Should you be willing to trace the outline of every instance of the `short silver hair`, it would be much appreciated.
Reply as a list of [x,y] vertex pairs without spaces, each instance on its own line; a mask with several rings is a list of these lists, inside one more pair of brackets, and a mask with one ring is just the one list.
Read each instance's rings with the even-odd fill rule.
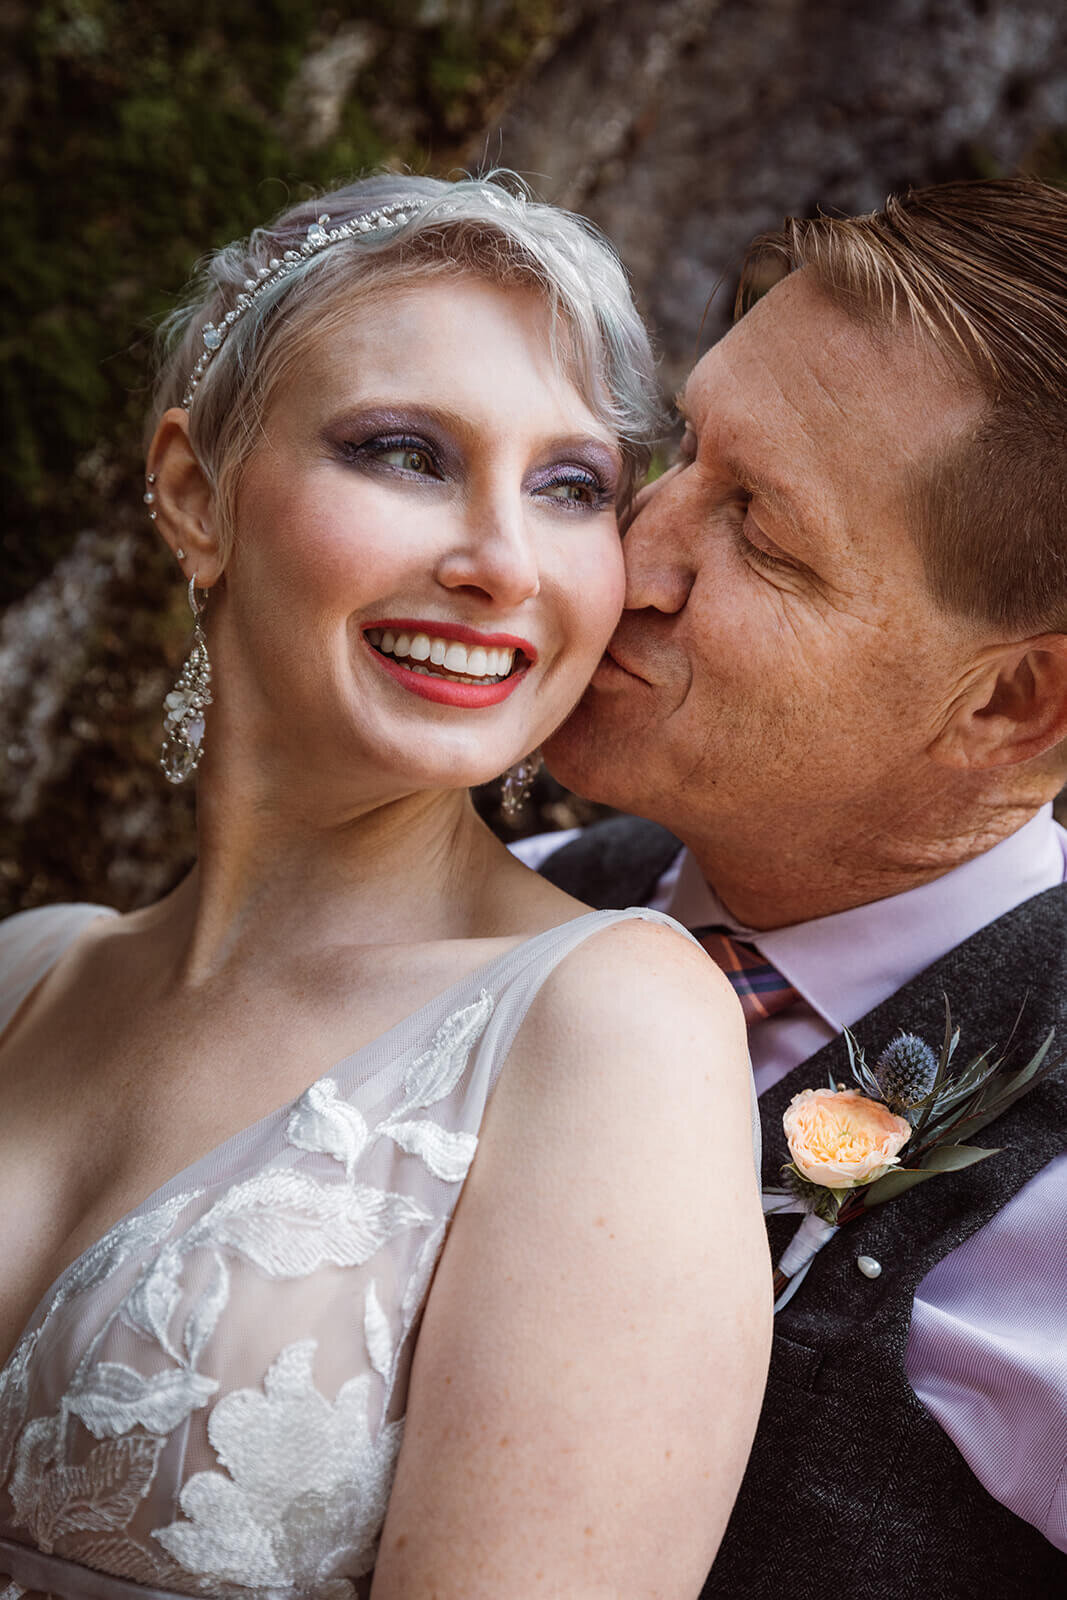
[[201,379],[189,405],[191,443],[220,500],[224,541],[231,537],[239,474],[258,440],[261,421],[278,386],[308,348],[339,325],[359,297],[379,297],[412,282],[437,277],[473,276],[501,284],[522,284],[541,294],[551,313],[556,359],[589,408],[617,439],[625,459],[619,497],[627,500],[647,466],[653,444],[665,431],[653,354],[624,270],[610,244],[588,220],[533,200],[515,179],[509,187],[492,175],[451,182],[416,176],[381,175],[354,183],[290,207],[272,223],[202,261],[188,297],[162,324],[160,364],[148,424],[149,439],[165,409],[181,405],[188,378],[204,349],[202,327],[219,323],[260,269],[300,245],[320,215],[327,213],[332,228],[387,207],[408,205],[413,209],[403,226],[344,239],[302,259],[240,314]]

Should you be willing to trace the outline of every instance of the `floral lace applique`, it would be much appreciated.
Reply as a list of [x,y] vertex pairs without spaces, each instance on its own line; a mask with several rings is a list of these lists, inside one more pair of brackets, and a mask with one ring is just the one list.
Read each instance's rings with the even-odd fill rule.
[[[176,1218],[202,1191],[178,1194],[147,1214],[124,1220],[78,1261],[61,1282],[42,1325],[24,1338],[0,1376],[0,1485],[6,1480],[17,1523],[41,1549],[136,1582],[219,1598],[257,1593],[272,1600],[353,1600],[357,1579],[372,1570],[402,1434],[402,1417],[388,1420],[403,1356],[422,1308],[452,1212],[435,1215],[411,1196],[357,1181],[361,1166],[378,1141],[387,1138],[450,1186],[463,1182],[478,1144],[475,1133],[449,1130],[424,1113],[454,1093],[493,1011],[493,998],[483,989],[474,1003],[450,1015],[406,1072],[398,1104],[372,1128],[327,1075],[310,1086],[295,1104],[284,1129],[289,1148],[330,1157],[344,1172],[334,1180],[289,1166],[267,1167],[230,1185],[176,1236]],[[387,1270],[364,1288],[365,1366],[328,1401],[312,1382],[315,1338],[289,1342],[271,1363],[259,1388],[239,1388],[218,1397],[219,1382],[198,1367],[225,1318],[232,1291],[232,1261],[244,1262],[266,1279],[300,1279],[326,1268],[362,1269],[399,1233],[426,1230],[414,1265],[397,1284]],[[100,1284],[137,1255],[145,1259],[136,1280],[91,1339],[54,1414],[26,1420],[32,1370],[42,1332],[62,1303]],[[130,1536],[130,1523],[155,1483],[165,1443],[193,1414],[210,1406],[205,1428],[220,1469],[191,1475],[177,1498],[183,1517],[155,1530],[147,1543]],[[169,1364],[145,1374],[123,1362],[97,1359],[100,1343],[117,1319]],[[383,1302],[378,1280],[390,1283],[391,1297]]]
[[401,1423],[386,1423],[372,1439],[367,1417],[374,1378],[366,1372],[345,1382],[332,1405],[315,1388],[311,1370],[317,1342],[309,1339],[287,1346],[267,1371],[261,1393],[245,1388],[218,1401],[208,1422],[209,1439],[225,1472],[196,1473],[184,1486],[180,1504],[189,1521],[153,1531],[155,1537],[188,1571],[250,1587],[261,1587],[314,1600],[339,1600],[356,1592],[350,1580],[371,1570],[402,1434]]

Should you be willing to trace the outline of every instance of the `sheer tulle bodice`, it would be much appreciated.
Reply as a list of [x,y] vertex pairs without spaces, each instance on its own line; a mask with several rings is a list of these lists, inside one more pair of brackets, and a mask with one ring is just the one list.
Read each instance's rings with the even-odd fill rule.
[[[247,1128],[171,1179],[74,1261],[46,1293],[0,1375],[0,1574],[0,1600],[37,1588],[68,1600],[125,1593],[300,1600],[350,1600],[367,1592],[402,1434],[408,1374],[418,1322],[444,1236],[475,1150],[486,1101],[532,998],[556,963],[589,935],[629,915],[669,922],[653,912],[594,912],[525,942],[461,982],[319,1078],[297,1099]],[[25,914],[0,927],[0,1029],[99,908],[68,905]]]

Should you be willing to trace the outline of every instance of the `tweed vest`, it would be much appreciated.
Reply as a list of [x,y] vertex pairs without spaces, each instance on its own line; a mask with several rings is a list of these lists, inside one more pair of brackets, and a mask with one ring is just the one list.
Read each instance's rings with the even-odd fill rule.
[[[766,1398],[746,1475],[702,1600],[825,1600],[828,1594],[891,1596],[895,1600],[1037,1600],[1067,1592],[1067,1557],[987,1493],[906,1381],[904,1359],[915,1289],[930,1269],[988,1221],[1044,1165],[1067,1147],[1067,1082],[1062,1071],[1021,1100],[978,1138],[1001,1153],[978,1166],[918,1186],[841,1231],[818,1254],[801,1289],[778,1316]],[[971,1052],[1006,1041],[1018,1021],[1013,1058],[1024,1062],[1054,1026],[1059,1050],[1067,1045],[1067,886],[1041,893],[975,934],[871,1012],[853,1029],[870,1057],[901,1028],[936,1042],[942,1033],[946,993],[962,1030],[961,1049]],[[544,863],[545,875],[591,904],[629,905],[648,897],[679,845],[656,825],[619,817],[589,830]],[[764,1185],[774,1185],[787,1154],[780,1115],[796,1091],[848,1076],[846,1052],[839,1038],[802,1063],[763,1096]],[[799,1219],[789,1216],[768,1218],[775,1260]],[[854,1266],[858,1254],[872,1255],[884,1266],[881,1277],[868,1281]]]

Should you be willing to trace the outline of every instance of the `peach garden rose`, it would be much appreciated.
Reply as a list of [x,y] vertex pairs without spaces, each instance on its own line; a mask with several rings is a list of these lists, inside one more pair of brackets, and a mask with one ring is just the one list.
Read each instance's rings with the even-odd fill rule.
[[784,1114],[783,1122],[793,1164],[803,1176],[813,1183],[839,1191],[874,1182],[899,1163],[899,1152],[913,1132],[909,1121],[895,1114],[884,1104],[853,1090],[806,1089],[794,1096]]

